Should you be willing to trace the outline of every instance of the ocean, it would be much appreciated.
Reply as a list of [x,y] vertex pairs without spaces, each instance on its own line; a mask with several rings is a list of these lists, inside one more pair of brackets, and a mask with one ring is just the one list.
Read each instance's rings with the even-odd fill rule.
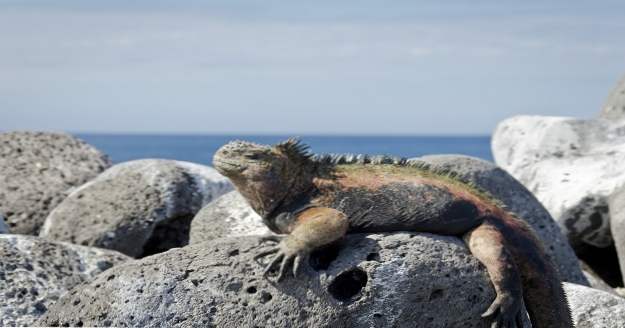
[[[114,163],[118,163],[135,159],[154,158],[173,159],[211,165],[212,157],[215,151],[221,146],[229,141],[238,139],[252,141],[264,144],[273,144],[288,138],[288,136],[268,135],[158,135],[136,134],[77,134],[77,136],[107,154]],[[489,136],[334,136],[301,136],[301,140],[310,146],[312,153],[346,153],[379,155],[384,154],[410,158],[431,154],[460,154],[472,156],[492,161]]]

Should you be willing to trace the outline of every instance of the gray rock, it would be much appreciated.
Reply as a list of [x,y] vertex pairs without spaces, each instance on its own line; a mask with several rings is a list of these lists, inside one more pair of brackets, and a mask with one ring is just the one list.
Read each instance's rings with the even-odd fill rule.
[[583,243],[598,247],[606,247],[612,245],[608,208],[608,198],[625,184],[625,172],[622,168],[622,164],[625,159],[625,121],[612,122],[607,120],[582,120],[558,117],[520,116],[508,119],[500,123],[493,137],[493,153],[497,163],[509,172],[535,194],[560,225],[573,244]]
[[579,285],[569,283],[565,283],[564,287],[572,311],[572,315],[576,328],[608,328],[625,327],[625,298],[620,297],[603,291]]
[[263,223],[261,218],[248,204],[238,191],[235,190],[223,195],[200,210],[194,218],[191,224],[190,237],[190,245],[224,237],[263,235],[271,234],[271,232]]
[[605,118],[611,120],[622,120],[625,116],[625,77],[623,77],[609,95],[606,101],[603,109],[601,113],[600,117]]
[[[609,209],[611,234],[613,238],[615,247],[619,258],[620,272],[625,274],[625,188],[622,188],[609,198]],[[623,281],[625,282],[625,277],[623,277]]]
[[[586,260],[589,265],[604,277],[612,275],[618,261],[623,268],[625,261],[625,220],[612,217],[609,212],[619,212],[617,203],[613,202],[614,209],[610,208],[611,198],[625,186],[625,172],[622,168],[622,164],[625,160],[625,120],[607,119],[584,120],[562,117],[520,116],[508,119],[500,123],[493,136],[493,153],[497,163],[505,169],[532,191],[559,224],[580,258]],[[610,248],[617,239],[618,260]],[[618,283],[618,277],[604,279],[612,285]]]
[[[55,304],[37,324],[47,326],[70,325],[100,326],[189,327],[486,327],[487,323],[479,317],[492,301],[495,295],[486,272],[458,238],[421,234],[398,233],[385,235],[351,234],[339,249],[329,249],[312,256],[314,266],[304,265],[298,279],[289,278],[278,284],[262,279],[263,264],[255,262],[252,258],[264,248],[258,237],[242,237],[218,239],[173,250],[116,267],[68,293]],[[336,259],[332,261],[332,254],[338,252]]]
[[179,247],[188,244],[190,220],[206,204],[232,188],[228,180],[209,167],[185,162],[149,159],[129,162],[116,165],[73,192],[56,208],[51,212],[42,229],[41,236],[51,239],[117,250],[132,257],[140,257],[161,252],[173,247]]
[[24,234],[38,234],[40,228],[49,212],[59,204],[67,195],[72,188],[79,186],[90,180],[111,165],[107,157],[93,147],[67,134],[59,133],[25,132],[0,133],[0,212],[4,214],[7,223],[13,233]]
[[493,154],[497,163],[509,172],[535,194],[560,225],[575,248],[580,248],[585,244],[601,248],[611,246],[613,242],[608,204],[608,199],[625,184],[625,173],[621,165],[625,156],[625,78],[618,83],[609,96],[599,118],[586,120],[567,117],[523,116],[512,117],[500,123],[493,135],[492,144]]
[[45,313],[54,302],[71,288],[90,279],[99,273],[129,258],[117,252],[79,246],[66,243],[51,242],[33,236],[0,234],[0,294],[0,326],[29,326],[34,324],[35,320]]
[[560,228],[540,202],[520,183],[509,174],[491,162],[463,155],[436,155],[422,157],[417,159],[424,161],[437,168],[456,172],[465,180],[473,183],[494,196],[505,204],[510,210],[529,223],[544,243],[547,254],[557,266],[558,271],[564,281],[572,282],[588,286],[588,281],[582,272],[576,255],[566,239],[561,232]]
[[1,213],[0,216],[0,234],[6,234],[10,233],[9,229],[5,221],[5,220]]

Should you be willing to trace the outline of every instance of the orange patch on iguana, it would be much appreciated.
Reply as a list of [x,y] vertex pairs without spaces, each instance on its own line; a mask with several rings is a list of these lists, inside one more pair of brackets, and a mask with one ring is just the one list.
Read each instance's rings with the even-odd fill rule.
[[326,207],[313,207],[304,211],[297,216],[296,223],[292,228],[300,227],[305,225],[315,230],[320,231],[326,230],[339,235],[344,235],[347,231],[349,224],[345,214],[335,209]]
[[340,170],[331,178],[314,178],[313,183],[321,190],[325,190],[325,197],[316,200],[321,204],[330,204],[332,199],[324,199],[331,197],[332,193],[326,191],[335,190],[364,189],[376,191],[383,187],[393,183],[411,183],[421,185],[428,185],[446,190],[457,199],[466,200],[474,204],[477,208],[480,214],[487,214],[500,215],[504,211],[497,206],[490,200],[480,196],[464,186],[454,183],[449,183],[439,177],[434,176],[420,175],[418,171],[401,171],[385,170],[377,165],[364,165],[350,170]]
[[299,222],[302,222],[317,218],[323,215],[328,212],[328,208],[317,207],[313,207],[304,211],[300,214],[299,214],[297,218]]

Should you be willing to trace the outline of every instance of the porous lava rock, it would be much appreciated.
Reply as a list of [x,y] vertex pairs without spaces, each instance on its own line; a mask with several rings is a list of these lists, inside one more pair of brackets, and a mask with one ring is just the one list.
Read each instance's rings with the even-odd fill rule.
[[117,164],[101,174],[97,178],[75,190],[56,208],[49,215],[41,232],[41,237],[83,245],[113,249],[133,257],[141,257],[161,252],[174,247],[180,247],[188,244],[190,221],[203,206],[232,189],[230,182],[210,167],[191,163],[168,160],[146,159]]
[[177,249],[115,267],[88,283],[77,287],[59,300],[37,324],[45,326],[69,326],[214,327],[489,327],[488,323],[480,317],[496,296],[485,270],[471,254],[459,238],[426,234],[396,233],[392,234],[356,234],[347,236],[342,244],[317,251],[301,269],[297,278],[290,277],[278,284],[262,277],[262,272],[269,258],[265,257],[256,262],[253,258],[268,246],[257,236],[222,238]]
[[2,234],[0,240],[0,326],[30,326],[34,324],[35,320],[45,313],[52,304],[71,288],[120,263],[129,260],[129,257],[114,251],[74,245],[67,243],[52,242],[33,236]]
[[0,212],[4,216],[11,233],[37,235],[47,215],[75,188],[94,178],[100,173],[110,166],[110,162],[106,156],[95,148],[68,134],[62,133],[32,132],[8,132],[0,134]]

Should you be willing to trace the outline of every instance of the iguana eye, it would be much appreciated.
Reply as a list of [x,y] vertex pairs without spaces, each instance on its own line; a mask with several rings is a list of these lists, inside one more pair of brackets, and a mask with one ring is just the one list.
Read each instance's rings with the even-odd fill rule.
[[261,159],[260,158],[260,154],[255,153],[257,154],[252,154],[244,156],[248,159],[255,160]]

